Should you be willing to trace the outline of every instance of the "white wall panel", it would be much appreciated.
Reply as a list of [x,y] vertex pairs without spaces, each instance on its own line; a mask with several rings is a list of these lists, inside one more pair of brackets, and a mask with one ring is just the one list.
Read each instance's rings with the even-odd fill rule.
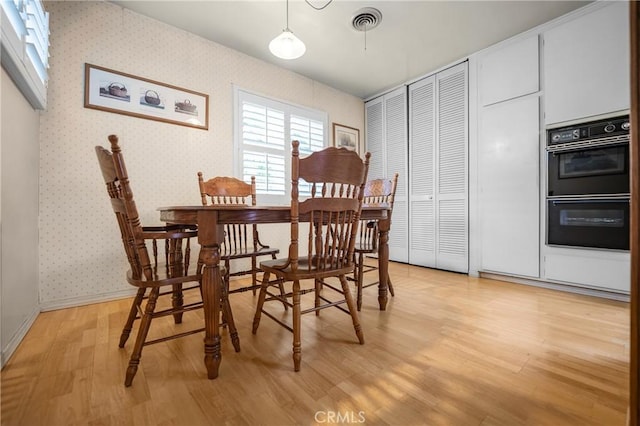
[[39,312],[38,286],[38,211],[39,115],[24,97],[3,68],[1,74],[1,117],[2,122],[1,137],[2,141],[0,171],[1,180],[0,199],[2,223],[0,237],[0,296],[2,365],[18,344]]

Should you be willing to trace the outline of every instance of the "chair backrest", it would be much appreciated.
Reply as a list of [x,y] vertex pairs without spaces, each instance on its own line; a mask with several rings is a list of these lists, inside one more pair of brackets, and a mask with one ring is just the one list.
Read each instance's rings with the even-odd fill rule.
[[[292,145],[291,236],[289,251],[289,262],[293,271],[298,270],[299,250],[299,215],[309,215],[310,221],[309,232],[306,244],[306,254],[309,260],[308,268],[317,270],[350,267],[353,262],[353,253],[369,164],[370,153],[366,153],[364,161],[353,151],[342,148],[329,147],[303,158],[299,158],[299,141],[293,140]],[[301,202],[299,198],[299,183],[300,179],[310,184],[310,197]]]
[[[365,185],[363,201],[363,205],[379,206],[381,205],[390,207],[389,216],[391,218],[394,204],[398,178],[399,174],[395,173],[392,179],[379,179],[369,180]],[[373,249],[377,248],[378,230],[377,221],[363,221],[360,225],[358,238],[359,246],[363,248],[369,248]]]
[[[256,189],[255,176],[251,176],[251,183],[249,184],[233,177],[220,176],[204,181],[202,172],[198,172],[198,178],[201,196],[202,205],[256,205]],[[258,249],[259,241],[257,226],[254,224],[249,228],[247,224],[225,224],[224,239],[222,243],[223,249],[223,254],[239,253],[244,251],[247,247],[253,247],[254,251]]]
[[101,146],[96,146],[95,148],[99,163],[105,182],[108,194],[111,200],[112,207],[117,219],[124,247],[131,269],[133,279],[141,279],[143,274],[149,282],[154,278],[150,260],[144,239],[139,237],[142,233],[142,229],[137,208],[133,197],[123,156],[116,135],[110,135],[108,138],[111,144],[111,152]]
[[249,184],[233,177],[220,176],[204,181],[202,172],[198,172],[198,176],[202,205],[214,204],[223,205],[256,205],[256,191],[255,176],[251,176],[251,183]]
[[364,191],[363,204],[366,205],[388,205],[392,212],[399,173],[395,173],[392,179],[378,179],[370,180],[366,183]]

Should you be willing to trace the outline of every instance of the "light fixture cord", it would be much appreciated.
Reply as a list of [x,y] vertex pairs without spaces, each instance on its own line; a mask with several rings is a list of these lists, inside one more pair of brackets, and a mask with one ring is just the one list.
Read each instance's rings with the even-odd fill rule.
[[310,0],[305,0],[306,3],[314,9],[317,10],[322,10],[328,6],[333,0],[328,0],[326,4],[320,7],[317,7],[313,5],[313,4],[308,1]]
[[366,53],[367,47],[367,22],[365,22],[364,25],[364,35],[365,47],[364,49]]
[[289,19],[288,2],[288,0],[286,0],[286,30],[289,31],[288,21]]

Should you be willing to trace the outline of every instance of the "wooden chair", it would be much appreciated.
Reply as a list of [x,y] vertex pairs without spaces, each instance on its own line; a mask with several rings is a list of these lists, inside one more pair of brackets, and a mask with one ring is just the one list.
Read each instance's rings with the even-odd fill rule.
[[[261,271],[257,265],[257,258],[263,256],[270,256],[275,259],[280,250],[263,244],[260,242],[257,224],[225,224],[224,240],[220,247],[220,258],[224,263],[225,268],[224,281],[230,294],[250,290],[255,294],[260,285],[257,280],[257,273]],[[198,178],[202,205],[249,205],[256,206],[256,190],[255,177],[251,176],[251,185],[233,177],[217,177],[204,181],[202,172],[198,172]],[[253,276],[251,285],[230,290],[229,285],[231,276],[249,275]],[[251,261],[251,269],[230,272],[230,261],[243,258]]]
[[[365,273],[378,270],[378,266],[368,265],[364,263],[365,255],[370,254],[377,254],[378,250],[378,225],[377,221],[361,221],[358,237],[355,247],[355,262],[354,277],[349,279],[355,281],[357,288],[357,310],[360,311],[362,304],[362,289],[368,287],[379,284],[379,281],[373,282],[363,286],[363,277]],[[368,181],[364,190],[363,205],[388,205],[391,210],[389,214],[390,219],[392,214],[398,178],[398,173],[395,173],[392,179],[377,179]],[[386,277],[390,294],[394,297],[394,290],[390,278]]]
[[[196,289],[200,291],[200,276],[197,272],[198,266],[190,263],[190,239],[197,236],[197,230],[178,226],[142,227],[140,221],[117,136],[110,134],[111,151],[99,146],[95,147],[97,156],[120,231],[126,256],[131,268],[127,273],[127,281],[138,289],[120,338],[119,347],[124,347],[136,319],[141,319],[138,332],[125,377],[125,386],[130,386],[137,371],[143,347],[152,344],[201,332],[204,328],[180,332],[173,335],[149,341],[146,340],[152,320],[159,317],[172,315],[176,324],[182,323],[182,313],[202,308],[201,298],[196,302],[183,304],[183,291]],[[239,340],[226,294],[222,291],[223,310],[235,349],[239,352]],[[172,299],[171,308],[156,311],[158,298],[169,294]],[[158,241],[164,240],[164,262],[158,262]],[[146,242],[150,242],[152,249],[152,258],[149,254]],[[162,292],[161,288],[171,288]],[[147,303],[142,306],[144,299]]]
[[[356,152],[341,148],[330,147],[299,159],[299,141],[293,141],[292,162],[291,215],[291,241],[287,258],[261,262],[260,266],[264,273],[253,324],[253,333],[257,333],[262,313],[293,332],[293,352],[294,370],[299,372],[301,360],[301,314],[312,312],[319,314],[319,310],[332,306],[350,314],[359,343],[364,345],[364,339],[353,299],[345,276],[352,273],[354,248],[370,156],[368,152],[363,162]],[[264,309],[265,301],[280,300],[293,308],[292,327]],[[292,292],[282,296],[269,292],[271,274],[292,284]],[[311,292],[315,294],[314,307],[301,311],[301,295]],[[309,230],[306,241],[299,242],[299,222],[302,215],[304,222],[309,222]],[[299,198],[300,180],[310,183],[310,197],[302,202]],[[328,300],[324,294],[326,287],[341,294],[341,299],[337,301]],[[342,288],[337,288],[325,280],[330,277],[338,277]],[[313,288],[301,289],[301,280],[314,280]],[[299,253],[301,249],[305,254],[302,258]],[[348,310],[339,305],[346,303]]]

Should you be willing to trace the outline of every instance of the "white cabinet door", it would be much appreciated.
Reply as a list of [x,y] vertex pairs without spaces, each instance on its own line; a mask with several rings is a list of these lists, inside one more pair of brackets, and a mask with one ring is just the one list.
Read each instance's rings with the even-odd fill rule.
[[407,118],[406,89],[403,87],[370,101],[365,104],[366,134],[366,146],[371,155],[369,171],[369,180],[379,178],[390,178],[397,172],[399,176],[394,205],[391,229],[389,233],[389,259],[395,261],[408,262],[408,222],[407,181]]
[[624,1],[613,1],[594,11],[565,23],[544,33],[544,76],[545,124],[557,123],[628,109],[630,104],[629,63],[629,30],[628,3]]
[[479,193],[481,237],[481,270],[531,277],[539,277],[540,226],[539,215],[540,184],[539,167],[539,96],[530,96],[481,108],[479,125]]
[[488,53],[480,59],[479,67],[480,103],[485,106],[539,91],[539,52],[538,35],[523,40],[511,43]]

